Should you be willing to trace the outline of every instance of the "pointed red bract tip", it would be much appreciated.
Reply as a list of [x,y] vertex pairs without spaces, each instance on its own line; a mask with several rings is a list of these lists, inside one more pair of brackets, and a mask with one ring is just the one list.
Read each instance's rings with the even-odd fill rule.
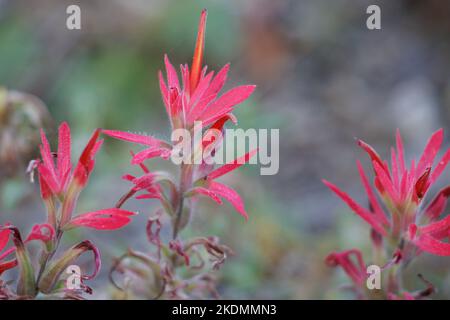
[[386,169],[383,161],[373,147],[363,141],[359,139],[357,139],[357,142],[358,146],[362,148],[369,156],[372,160],[372,161],[376,162],[384,169]]
[[82,153],[79,159],[79,162],[84,165],[87,166],[89,162],[92,158],[93,156],[92,154],[98,139],[101,129],[96,129],[92,135],[88,143]]
[[206,21],[207,15],[207,10],[203,9],[201,13],[198,32],[197,36],[196,45],[193,58],[191,69],[190,78],[190,88],[191,94],[195,90],[198,84],[201,72],[204,52],[205,36]]
[[352,280],[355,284],[359,286],[363,284],[365,280],[366,276],[366,267],[362,257],[362,253],[356,249],[345,250],[347,251],[337,252],[333,252],[328,255],[325,260],[326,264],[331,267],[335,267],[340,266],[344,271]]
[[429,186],[429,178],[431,170],[431,167],[427,167],[429,168],[426,168],[424,173],[418,178],[415,184],[415,189],[416,195],[420,201],[423,198]]

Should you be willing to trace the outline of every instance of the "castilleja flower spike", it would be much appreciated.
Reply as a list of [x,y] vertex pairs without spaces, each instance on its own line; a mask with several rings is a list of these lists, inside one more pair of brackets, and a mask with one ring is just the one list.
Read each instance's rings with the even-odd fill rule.
[[[128,224],[136,213],[118,208],[103,209],[73,216],[80,193],[86,186],[95,164],[95,156],[101,146],[103,141],[99,139],[100,130],[95,130],[83,151],[77,163],[73,169],[71,159],[71,138],[69,125],[65,122],[60,125],[58,132],[58,152],[52,152],[48,141],[43,131],[41,131],[41,159],[31,161],[29,167],[32,177],[35,169],[38,173],[41,195],[47,210],[47,223],[38,224],[34,225],[29,235],[23,240],[20,231],[9,223],[0,226],[0,275],[10,269],[18,267],[18,274],[17,289],[13,291],[3,285],[0,289],[0,296],[8,298],[34,298],[40,293],[79,299],[84,291],[91,294],[92,290],[83,281],[93,279],[101,268],[100,251],[89,240],[85,240],[60,253],[59,257],[55,257],[65,231],[79,227],[86,227],[101,230],[115,230]],[[95,268],[92,274],[80,274],[80,282],[77,289],[61,289],[62,276],[65,272],[68,266],[73,265],[82,254],[89,251],[93,252]],[[43,244],[42,249],[38,254],[30,255],[27,247],[27,243],[38,240]],[[6,249],[10,239],[13,245]],[[34,261],[35,256],[39,258]]]
[[[406,167],[402,138],[397,130],[397,149],[391,148],[391,167],[385,162],[371,146],[358,139],[358,144],[370,157],[374,174],[374,185],[389,215],[387,215],[369,183],[368,179],[360,163],[356,163],[371,207],[367,209],[360,205],[344,192],[330,182],[324,180],[325,184],[343,200],[353,211],[367,222],[378,233],[399,243],[403,240],[408,240],[424,251],[439,255],[450,255],[450,245],[440,241],[449,236],[450,221],[448,217],[436,222],[439,217],[444,211],[446,202],[450,193],[448,187],[442,190],[428,206],[423,204],[430,188],[442,174],[450,159],[450,149],[446,151],[440,160],[434,165],[435,160],[443,140],[443,130],[441,129],[431,135],[422,155],[417,163],[413,160],[409,168]],[[416,227],[423,223],[431,223],[427,226]]]
[[[126,265],[134,260],[145,260],[153,275],[150,279],[141,276],[140,281],[148,282],[149,297],[183,298],[216,296],[214,292],[214,280],[208,272],[219,268],[233,251],[220,243],[216,237],[199,237],[192,239],[183,239],[179,233],[188,226],[195,209],[198,196],[208,196],[218,204],[222,204],[223,199],[229,202],[239,214],[247,220],[248,215],[241,197],[233,188],[216,181],[221,177],[247,163],[257,154],[257,150],[253,150],[235,160],[215,168],[214,156],[222,146],[224,127],[229,120],[236,124],[237,120],[233,113],[235,107],[246,99],[253,93],[255,86],[251,85],[240,86],[219,94],[225,84],[230,64],[225,65],[215,76],[213,72],[207,72],[207,67],[203,65],[205,41],[205,32],[207,11],[203,10],[200,17],[199,28],[191,66],[182,65],[180,79],[166,54],[164,58],[166,77],[159,71],[159,80],[162,99],[170,121],[173,141],[168,142],[149,136],[114,130],[103,130],[103,134],[125,141],[143,145],[145,149],[132,155],[131,163],[140,166],[144,173],[140,176],[126,174],[123,178],[132,183],[131,188],[117,202],[116,207],[121,209],[130,198],[158,200],[161,205],[149,219],[146,230],[148,240],[157,249],[148,255],[129,250],[112,270],[129,270],[134,274],[148,274],[148,270],[135,270],[136,266]],[[166,172],[151,170],[143,162],[155,157],[170,158],[179,168],[180,173],[178,181]],[[172,234],[171,240],[167,242],[160,238],[160,231],[164,226],[164,217],[168,217]],[[179,266],[195,271],[193,278],[187,278],[185,273],[178,272]],[[180,139],[174,138],[180,131],[189,136],[183,135]],[[184,141],[188,141],[189,146],[185,147]]]
[[165,82],[161,70],[159,73],[160,87],[166,110],[171,120],[173,128],[191,128],[195,121],[201,121],[204,127],[208,126],[233,111],[234,107],[245,100],[253,93],[255,86],[251,85],[239,86],[228,91],[219,97],[218,94],[225,84],[229,68],[229,64],[225,65],[215,76],[213,71],[207,73],[207,66],[203,67],[206,19],[207,14],[206,10],[202,10],[196,44],[191,69],[186,65],[180,66],[181,72],[182,85],[180,85],[175,69],[166,54],[164,59],[166,67],[167,83]]
[[[450,236],[450,216],[441,217],[445,209],[450,192],[450,186],[445,187],[433,197],[428,195],[431,188],[442,174],[450,160],[450,148],[446,151],[439,161],[435,161],[441,147],[444,135],[442,128],[431,135],[420,158],[416,163],[413,159],[410,166],[406,166],[402,137],[397,129],[396,138],[396,148],[391,148],[390,167],[371,146],[361,140],[357,141],[358,145],[368,154],[371,161],[374,178],[374,186],[378,194],[372,188],[360,162],[356,162],[363,186],[370,206],[366,208],[359,204],[346,193],[333,184],[325,180],[322,181],[357,214],[372,227],[371,236],[373,246],[375,262],[389,272],[387,291],[383,297],[388,298],[408,298],[413,296],[402,290],[400,281],[402,268],[397,266],[407,266],[409,262],[423,252],[441,256],[450,256],[450,244],[447,242]],[[429,288],[415,295],[419,298],[425,297],[434,291]],[[341,258],[339,264],[348,272],[348,265]],[[355,275],[351,272],[350,276],[355,283]],[[383,261],[383,257],[392,257],[387,260]],[[387,240],[384,246],[383,237]]]
[[[201,121],[204,128],[209,127],[205,132],[202,143],[203,149],[207,151],[207,147],[215,147],[222,141],[212,132],[221,131],[226,122],[230,120],[236,123],[236,119],[232,113],[236,105],[244,101],[253,93],[255,86],[251,85],[240,86],[230,90],[218,97],[219,92],[225,84],[229,68],[229,64],[222,68],[214,78],[214,72],[206,73],[207,66],[203,67],[206,19],[207,13],[204,9],[201,14],[196,44],[191,69],[186,65],[181,65],[181,85],[175,69],[166,55],[164,59],[166,68],[167,84],[159,71],[160,85],[163,101],[170,119],[173,129],[182,128],[192,130],[194,121]],[[149,136],[114,130],[102,130],[103,133],[118,139],[143,145],[149,147],[133,155],[131,164],[142,164],[145,160],[155,157],[160,157],[167,159],[175,149],[170,143]],[[247,217],[242,201],[237,193],[230,188],[212,180],[232,170],[217,169],[213,172],[203,172],[194,189],[189,191],[188,195],[199,194],[208,195],[217,202],[221,203],[219,196],[229,200],[242,216]],[[136,185],[122,200],[127,199],[139,189],[139,185],[145,182],[153,187],[159,188],[155,174],[146,173],[146,175],[138,178],[128,175],[124,177]],[[226,165],[222,168],[236,168],[243,164],[256,154],[256,149],[231,163]],[[160,189],[148,191],[147,195],[141,195],[140,198],[162,198],[163,194]],[[190,181],[195,174],[189,168],[191,176]],[[207,166],[202,165],[197,174]],[[232,167],[234,162],[240,164]],[[191,156],[196,156],[195,151]],[[144,190],[149,188],[140,187]]]
[[[203,65],[206,20],[207,12],[202,10],[193,61],[190,70],[187,64],[180,66],[181,72],[181,85],[176,71],[166,54],[164,61],[166,69],[167,84],[161,71],[159,73],[160,87],[163,101],[173,129],[183,128],[192,130],[195,121],[201,122],[204,128],[220,124],[220,129],[228,119],[235,120],[232,112],[237,105],[248,99],[255,89],[255,85],[245,85],[236,87],[218,96],[226,81],[229,68],[229,64],[225,65],[215,76],[213,71],[206,73],[207,67]],[[141,135],[114,130],[103,130],[103,133],[118,139],[143,145],[149,147],[133,156],[132,164],[136,164],[154,157],[161,157],[166,159],[171,155],[172,146],[167,142],[145,135]]]
[[[34,169],[38,173],[41,195],[47,210],[47,223],[34,225],[29,235],[23,240],[20,231],[15,227],[8,223],[0,227],[0,275],[10,269],[18,267],[17,289],[13,291],[3,286],[0,289],[0,296],[4,295],[8,298],[35,298],[39,293],[78,299],[83,292],[91,293],[92,289],[85,285],[83,281],[91,279],[97,275],[101,265],[99,250],[89,240],[85,240],[60,253],[59,257],[56,257],[63,234],[68,230],[79,227],[86,227],[101,230],[115,230],[128,224],[136,213],[118,208],[103,209],[73,216],[80,193],[86,186],[95,164],[95,156],[101,146],[103,141],[99,139],[100,130],[96,129],[88,142],[73,170],[71,160],[71,138],[69,125],[65,122],[60,125],[58,132],[58,149],[56,153],[52,153],[48,139],[41,130],[42,143],[40,147],[41,159],[31,161],[29,168],[32,178]],[[93,252],[95,268],[92,274],[80,274],[80,282],[78,288],[72,289],[61,289],[61,278],[68,266],[73,265],[82,254],[89,251]],[[30,242],[38,240],[43,244],[42,249],[38,251],[29,251],[26,245]],[[4,250],[11,239],[13,245]],[[39,255],[36,259],[31,258],[34,254]]]
[[[41,131],[42,144],[40,148],[42,160],[35,160],[34,165],[38,171],[42,198],[46,204],[48,212],[48,221],[56,230],[69,229],[79,226],[89,227],[97,229],[113,230],[122,227],[130,222],[130,217],[136,213],[120,209],[113,208],[82,214],[73,219],[72,216],[79,194],[86,185],[90,175],[94,168],[95,162],[95,156],[102,144],[103,140],[98,140],[100,131],[99,129],[94,132],[82,153],[77,164],[72,173],[71,152],[71,137],[69,125],[65,122],[60,125],[58,138],[59,138],[57,153],[52,153],[47,139],[43,131]],[[61,211],[59,217],[57,213],[56,201],[61,201]],[[56,166],[54,159],[56,156]]]

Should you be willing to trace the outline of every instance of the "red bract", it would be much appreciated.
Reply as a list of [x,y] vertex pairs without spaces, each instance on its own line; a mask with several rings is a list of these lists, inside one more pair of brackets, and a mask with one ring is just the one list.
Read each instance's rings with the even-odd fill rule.
[[174,128],[184,127],[189,128],[193,125],[194,121],[202,121],[203,126],[207,126],[225,116],[233,111],[235,106],[246,100],[253,93],[255,85],[247,85],[234,88],[219,96],[217,96],[225,84],[229,68],[229,64],[225,65],[214,78],[214,72],[207,73],[207,67],[202,67],[204,52],[205,31],[207,11],[203,9],[200,20],[197,41],[192,64],[191,69],[185,64],[181,66],[181,85],[179,82],[175,69],[169,60],[167,56],[165,56],[167,83],[164,81],[162,72],[159,73],[160,87],[165,106]]
[[98,140],[100,130],[95,131],[82,153],[73,173],[72,174],[71,153],[71,139],[70,128],[65,121],[59,126],[58,145],[58,149],[57,153],[52,153],[47,138],[41,129],[41,136],[42,144],[40,147],[42,160],[37,160],[36,164],[39,176],[42,197],[46,199],[53,195],[63,196],[67,191],[69,183],[73,182],[82,188],[86,185],[88,178],[94,167],[95,161],[94,157],[101,146],[103,140]]
[[[12,236],[12,229],[15,227],[8,223],[3,226],[0,225],[0,276],[3,272],[15,267],[18,264],[17,259],[10,260],[6,262],[1,262],[3,260],[12,254],[16,251],[16,247],[13,246],[5,250],[7,244]],[[46,245],[54,240],[55,232],[52,226],[48,224],[38,224],[33,226],[32,230],[23,243],[26,244],[37,239]]]
[[335,252],[331,253],[327,256],[325,261],[327,265],[331,267],[335,267],[340,266],[350,278],[351,278],[355,285],[359,287],[363,285],[367,277],[366,267],[362,257],[362,253],[356,249],[352,249],[341,252]]
[[94,167],[95,163],[95,156],[102,144],[104,140],[98,140],[100,129],[96,129],[92,135],[88,143],[80,156],[79,161],[74,171],[73,176],[74,181],[81,187],[84,187],[87,183],[89,177]]
[[389,169],[387,162],[383,161],[373,148],[361,140],[358,141],[358,145],[362,147],[368,154],[371,158],[375,175],[375,186],[382,195],[387,197],[392,201],[395,206],[399,208],[412,202],[417,205],[424,197],[429,188],[437,179],[440,176],[450,160],[450,148],[444,155],[432,171],[432,167],[443,140],[443,130],[441,129],[432,134],[425,148],[421,157],[416,166],[413,160],[408,171],[404,158],[403,142],[399,131],[397,131],[397,149],[391,148],[391,169]]
[[[366,209],[355,201],[347,194],[331,183],[324,179],[324,183],[335,193],[358,215],[371,225],[374,230],[380,234],[390,238],[394,241],[409,240],[421,250],[438,255],[450,255],[450,245],[441,240],[449,237],[450,219],[446,218],[436,222],[444,210],[450,191],[450,187],[445,188],[437,194],[428,206],[423,207],[422,203],[430,188],[434,184],[446,167],[450,159],[450,149],[446,151],[442,158],[434,165],[435,159],[443,141],[443,130],[439,129],[430,137],[422,155],[416,165],[414,159],[408,169],[405,165],[403,143],[398,130],[396,139],[397,149],[391,148],[391,164],[389,168],[388,162],[383,160],[371,146],[358,139],[358,145],[367,152],[371,160],[374,173],[374,185],[389,213],[387,217],[362,168],[361,164],[357,162],[359,173],[371,207]],[[432,224],[421,227],[415,224],[421,224],[424,220]]]
[[117,139],[142,145],[149,147],[135,154],[132,160],[132,164],[141,164],[144,160],[149,159],[156,157],[160,157],[164,159],[168,159],[170,157],[172,146],[166,142],[146,135],[142,135],[126,132],[115,130],[102,130],[103,133]]
[[9,240],[10,232],[10,230],[8,229],[3,229],[5,230],[0,230],[0,252],[5,248]]
[[243,201],[237,192],[231,188],[214,180],[238,168],[249,161],[257,152],[257,148],[241,157],[214,170],[200,179],[195,183],[196,187],[191,191],[195,194],[200,194],[208,196],[219,204],[222,204],[220,197],[224,198],[232,204],[238,213],[242,215],[248,221],[248,215],[245,209]]
[[[51,193],[56,194],[60,194],[66,191],[68,183],[70,179],[71,165],[71,154],[70,143],[71,145],[70,128],[64,121],[59,128],[59,138],[58,151],[56,155],[51,152],[50,146],[43,130],[41,130],[41,136],[42,144],[40,147],[42,161],[38,162],[37,168],[40,175],[41,187],[43,198],[47,198]],[[55,157],[57,158],[56,165],[54,159]]]
[[137,197],[144,198],[161,198],[161,187],[157,184],[156,177],[154,173],[149,172],[139,177],[135,177],[131,175],[124,176],[124,179],[131,181],[135,186],[131,189],[135,192],[144,191],[148,192]]
[[[128,193],[123,196],[116,205],[119,209],[125,201],[137,194],[136,199],[159,199],[163,205],[167,208],[170,206],[167,202],[167,199],[163,195],[163,191],[160,185],[160,181],[165,181],[169,183],[172,189],[172,192],[176,192],[176,188],[170,177],[166,174],[162,172],[151,172],[145,164],[141,163],[139,165],[144,173],[142,176],[136,177],[130,174],[125,174],[122,178],[133,183],[133,186]],[[133,151],[130,155],[134,156]],[[139,193],[143,191],[145,193]]]
[[99,210],[98,211],[86,213],[79,215],[70,221],[64,228],[66,229],[71,229],[75,227],[87,227],[96,229],[101,230],[113,230],[121,228],[130,222],[130,216],[135,215],[135,213],[128,211],[120,209],[114,208],[109,209]]
[[[41,189],[41,194],[47,205],[49,220],[49,224],[59,231],[60,228],[69,229],[78,226],[82,226],[105,230],[113,230],[124,226],[130,221],[129,217],[135,214],[129,211],[113,208],[83,214],[71,220],[79,194],[86,185],[95,165],[95,156],[104,141],[99,139],[100,129],[95,130],[83,151],[75,168],[72,173],[71,154],[71,138],[70,129],[67,123],[63,122],[59,128],[58,152],[56,154],[56,164],[45,134],[41,130],[41,136],[42,140],[41,151],[42,160],[35,161],[39,174],[39,178]],[[61,201],[61,212],[57,218],[56,205],[56,201]]]
[[[17,266],[17,261],[16,259],[4,262],[1,261],[3,260],[13,252],[13,250],[6,250],[2,253],[10,239],[11,231],[10,229],[1,229],[3,228],[0,224],[0,275],[4,272]],[[9,224],[6,224],[5,227],[9,226]]]
[[409,238],[418,248],[422,250],[436,255],[443,256],[450,256],[450,243],[444,242],[442,240],[450,238],[450,215],[441,220],[436,222],[431,223],[425,226],[416,226],[416,224],[411,224],[409,227]]
[[55,231],[51,225],[49,224],[38,224],[33,226],[31,231],[30,233],[24,242],[26,243],[30,241],[37,240],[39,240],[43,242],[43,243],[47,243],[53,240],[55,236]]

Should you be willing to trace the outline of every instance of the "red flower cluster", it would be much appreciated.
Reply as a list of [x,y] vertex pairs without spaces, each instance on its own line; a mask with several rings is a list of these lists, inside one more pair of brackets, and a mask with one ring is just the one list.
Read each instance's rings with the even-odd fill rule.
[[450,244],[441,241],[450,236],[450,216],[439,220],[443,212],[450,194],[449,187],[443,189],[425,206],[424,201],[428,195],[428,191],[442,173],[450,160],[450,148],[433,168],[433,164],[443,141],[443,129],[434,133],[429,140],[422,155],[417,164],[412,160],[409,168],[406,167],[402,139],[399,132],[397,132],[397,149],[391,148],[391,165],[381,159],[374,149],[360,139],[357,144],[367,152],[371,160],[375,177],[373,182],[387,211],[382,206],[371,187],[359,161],[357,163],[362,182],[370,204],[370,208],[366,209],[355,201],[347,194],[331,183],[324,179],[324,183],[344,201],[358,215],[368,223],[378,233],[395,241],[404,240],[409,241],[422,250],[438,255],[450,255]]
[[[100,131],[96,130],[83,151],[74,170],[72,170],[71,155],[71,140],[70,129],[67,123],[62,123],[59,129],[58,149],[56,153],[51,152],[49,143],[43,131],[41,131],[42,144],[40,147],[41,159],[30,162],[30,171],[37,169],[39,178],[41,194],[47,210],[47,223],[34,225],[29,235],[23,240],[18,229],[8,223],[0,227],[0,275],[4,272],[17,266],[19,271],[18,289],[14,292],[0,288],[0,296],[4,298],[34,298],[39,292],[47,294],[62,294],[66,297],[79,298],[79,290],[90,293],[91,289],[82,282],[77,290],[60,289],[57,285],[64,270],[86,251],[94,252],[95,270],[92,275],[82,275],[81,280],[93,279],[99,270],[101,261],[98,250],[90,241],[84,241],[63,252],[59,258],[53,259],[58,248],[64,231],[78,227],[86,227],[104,230],[114,230],[124,226],[130,222],[130,217],[136,213],[117,208],[105,209],[73,216],[79,195],[87,183],[95,163],[95,156],[103,141],[98,139]],[[26,244],[37,239],[44,244],[40,253],[38,269],[31,259]],[[11,239],[14,245],[5,250]]]
[[166,55],[164,59],[166,68],[167,80],[167,85],[160,70],[159,75],[160,87],[165,107],[170,118],[173,128],[188,128],[192,127],[195,121],[202,121],[203,126],[205,127],[217,121],[231,113],[236,105],[244,101],[253,93],[255,86],[251,85],[239,86],[228,91],[219,97],[218,94],[225,84],[229,68],[229,64],[225,65],[215,76],[213,71],[207,73],[207,67],[202,66],[203,62],[206,20],[206,10],[203,10],[201,15],[196,45],[192,65],[190,71],[187,64],[180,66],[181,72],[182,85],[180,85],[176,71]]
[[[41,131],[42,144],[40,148],[42,160],[37,160],[34,164],[38,171],[42,197],[47,205],[48,213],[48,223],[58,230],[64,229],[65,230],[80,226],[89,227],[96,229],[112,230],[120,228],[130,222],[130,217],[136,213],[116,208],[107,209],[81,214],[72,219],[73,212],[75,208],[76,202],[80,193],[87,183],[95,164],[95,156],[104,141],[99,139],[100,129],[96,129],[82,153],[74,170],[72,172],[71,153],[71,137],[69,125],[64,122],[59,128],[59,136],[58,149],[57,153],[52,153],[47,139],[43,131]],[[61,201],[61,211],[58,217],[56,213],[56,202]],[[54,159],[56,156],[56,164]]]
[[[195,51],[191,69],[186,65],[181,66],[181,83],[167,55],[164,60],[167,73],[167,83],[159,72],[162,97],[173,129],[183,129],[191,133],[194,131],[194,122],[200,121],[205,129],[200,140],[187,155],[194,159],[201,150],[202,162],[183,162],[180,166],[180,178],[177,184],[169,173],[149,170],[143,161],[156,157],[167,159],[176,151],[176,145],[148,136],[113,130],[95,130],[81,154],[77,163],[72,165],[71,154],[71,135],[69,125],[64,122],[59,126],[57,151],[53,153],[45,133],[41,130],[40,158],[30,163],[31,178],[37,170],[41,196],[46,206],[47,223],[35,225],[28,237],[23,240],[18,229],[8,223],[0,227],[0,274],[15,267],[20,270],[16,291],[11,290],[0,280],[0,298],[34,298],[40,293],[80,299],[82,293],[92,291],[83,281],[92,279],[99,271],[101,263],[99,251],[89,240],[82,241],[56,256],[63,233],[73,228],[86,227],[101,230],[115,230],[128,224],[135,213],[121,208],[127,200],[133,197],[140,199],[157,199],[162,203],[156,214],[149,219],[146,230],[149,242],[157,248],[157,254],[147,256],[130,249],[122,258],[138,259],[153,272],[153,276],[148,278],[150,291],[173,298],[216,296],[213,277],[207,272],[200,274],[204,266],[210,265],[212,269],[218,269],[232,252],[227,246],[221,245],[217,237],[199,237],[181,240],[177,236],[179,231],[186,227],[193,210],[192,198],[203,194],[222,205],[222,199],[229,201],[240,215],[249,219],[239,193],[216,180],[245,164],[256,154],[255,150],[217,168],[207,162],[219,148],[223,138],[216,132],[223,132],[224,125],[229,119],[236,123],[233,113],[235,106],[247,99],[254,92],[255,86],[239,86],[219,95],[226,81],[229,65],[224,66],[214,77],[214,72],[207,73],[207,67],[203,67],[206,15],[206,9],[201,15]],[[115,207],[75,215],[78,198],[88,182],[95,165],[95,158],[104,141],[99,138],[101,132],[112,137],[146,146],[144,150],[132,155],[132,164],[139,165],[143,172],[142,176],[124,175],[124,179],[132,183],[132,187],[119,201]],[[81,274],[80,288],[72,289],[62,285],[64,271],[84,253],[89,251],[94,255],[95,269],[91,275]],[[160,236],[163,212],[171,219],[173,234],[172,239],[166,243]],[[26,244],[35,240],[42,242],[43,246],[38,258],[33,260]],[[179,267],[185,267],[197,274],[190,277],[176,272]],[[130,270],[138,270],[134,265]]]
[[[245,155],[216,168],[209,162],[223,141],[224,124],[230,120],[236,123],[233,113],[235,106],[247,99],[254,92],[255,86],[239,86],[219,95],[226,81],[229,65],[224,66],[214,77],[214,72],[207,73],[207,66],[203,67],[206,18],[206,10],[202,10],[195,50],[191,69],[186,65],[181,65],[181,81],[166,55],[164,59],[167,81],[159,71],[160,86],[163,102],[170,120],[171,129],[188,132],[193,138],[197,123],[201,122],[202,131],[199,141],[191,141],[190,151],[182,150],[184,160],[179,165],[180,177],[177,182],[170,173],[158,171],[150,171],[143,161],[157,157],[165,159],[181,153],[177,145],[149,136],[114,130],[102,130],[104,134],[125,141],[145,146],[145,149],[132,155],[132,165],[139,165],[143,172],[141,176],[126,174],[123,178],[133,184],[130,189],[119,201],[115,207],[121,208],[127,200],[133,197],[137,199],[157,199],[162,206],[149,218],[146,230],[149,242],[157,249],[149,254],[140,253],[130,249],[118,261],[111,271],[125,274],[128,279],[137,278],[133,287],[145,284],[145,290],[135,290],[145,297],[188,298],[204,298],[217,295],[214,278],[210,273],[210,269],[218,269],[232,252],[229,248],[221,244],[216,237],[199,237],[191,239],[182,239],[178,237],[180,231],[187,227],[194,210],[193,199],[200,195],[208,196],[220,205],[224,199],[231,203],[237,212],[246,219],[249,219],[243,201],[235,190],[217,181],[221,177],[245,164],[256,154],[257,150],[250,151]],[[161,237],[160,232],[166,217],[170,218],[170,226],[173,232],[171,239],[167,241]],[[145,261],[144,265],[137,267],[135,261]],[[184,268],[186,272],[179,273],[179,268]],[[150,273],[152,277],[140,276]],[[201,161],[193,161],[201,156]]]
[[[333,184],[325,180],[322,181],[350,207],[353,211],[370,225],[372,229],[372,239],[375,249],[379,250],[382,246],[382,239],[386,238],[386,243],[396,245],[391,250],[392,262],[397,264],[401,261],[408,261],[423,251],[442,256],[450,256],[450,244],[444,241],[450,237],[450,216],[441,217],[445,209],[450,192],[450,187],[446,187],[437,193],[434,197],[430,197],[429,191],[443,172],[450,160],[450,149],[448,149],[439,161],[435,161],[443,141],[443,130],[439,129],[431,136],[418,162],[412,160],[410,166],[406,166],[402,139],[398,130],[396,138],[396,148],[391,148],[390,166],[388,161],[384,161],[372,147],[359,139],[358,144],[370,157],[374,174],[374,184],[378,197],[372,188],[360,162],[356,161],[363,186],[369,202],[369,208],[360,205],[347,194]],[[355,284],[361,284],[362,279],[367,278],[360,251],[355,249],[341,253],[333,253],[326,259],[329,264],[340,265],[352,279]],[[357,256],[357,266],[349,260],[350,253]],[[432,198],[427,203],[426,198]]]
[[[187,64],[180,66],[181,72],[181,85],[175,69],[166,55],[164,59],[166,68],[167,84],[164,79],[161,70],[159,73],[160,85],[163,101],[173,129],[183,128],[187,130],[192,130],[195,121],[201,121],[204,128],[210,127],[205,132],[203,138],[203,147],[217,147],[220,141],[211,139],[212,129],[221,131],[228,120],[236,121],[232,113],[234,107],[245,100],[253,93],[255,86],[251,85],[240,86],[232,89],[219,96],[219,93],[225,84],[229,68],[229,64],[223,67],[215,77],[213,71],[207,73],[207,67],[203,65],[206,19],[207,13],[204,9],[201,14],[195,50],[192,65],[190,69]],[[184,190],[189,196],[202,194],[210,197],[218,203],[222,204],[221,197],[229,201],[241,215],[247,219],[247,214],[240,196],[232,189],[213,180],[239,167],[256,154],[257,150],[253,150],[242,157],[213,171],[211,167],[204,164],[199,166],[198,170],[190,169],[190,178],[184,176],[183,180],[192,180],[193,176],[197,177],[196,181],[183,181]],[[141,164],[146,160],[156,157],[168,159],[175,150],[171,143],[149,136],[114,130],[102,130],[104,134],[121,140],[146,146],[146,149],[132,155],[132,164]],[[146,194],[139,198],[159,198],[162,202],[161,192],[154,192],[161,189],[158,184],[168,179],[161,178],[145,169],[145,175],[137,178],[126,174],[125,179],[131,181],[135,184],[134,191],[147,190]],[[195,157],[195,150],[191,156]],[[189,186],[194,187],[188,191]],[[144,181],[146,187],[142,187]]]

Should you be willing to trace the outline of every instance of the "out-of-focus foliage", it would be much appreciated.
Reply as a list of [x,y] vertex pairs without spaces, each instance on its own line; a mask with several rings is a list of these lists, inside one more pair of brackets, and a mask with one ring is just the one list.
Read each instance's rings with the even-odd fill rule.
[[49,121],[50,117],[46,108],[42,102],[36,97],[23,93],[12,91],[8,91],[4,88],[0,88],[0,146],[0,177],[11,176],[17,171],[18,167],[23,167],[23,160],[29,158],[33,153],[39,141],[39,136],[38,132],[39,128],[44,128]]

